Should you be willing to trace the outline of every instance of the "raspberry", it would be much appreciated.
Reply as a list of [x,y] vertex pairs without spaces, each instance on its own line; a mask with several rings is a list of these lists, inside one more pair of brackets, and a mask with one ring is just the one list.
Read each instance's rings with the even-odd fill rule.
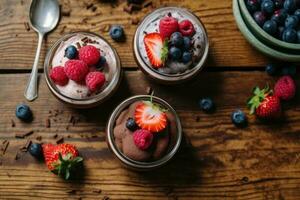
[[176,32],[178,29],[178,23],[177,19],[176,19],[172,17],[167,16],[167,17],[162,18],[159,23],[159,31],[161,36],[165,39],[165,38],[169,38],[170,37],[172,33]]
[[144,150],[148,149],[151,145],[153,140],[153,135],[150,131],[143,129],[138,129],[140,130],[136,130],[133,134],[133,137],[135,145],[139,148],[139,149]]
[[195,30],[194,26],[191,21],[187,20],[184,20],[180,22],[179,25],[179,30],[183,36],[193,36],[195,32]]
[[64,70],[64,67],[60,66],[59,66],[52,68],[50,72],[50,77],[54,83],[58,85],[63,86],[67,84],[69,79],[68,78]]
[[80,82],[84,80],[89,71],[89,69],[86,63],[80,60],[68,60],[65,64],[65,69],[64,67],[65,72],[69,79],[74,80],[72,81]]
[[283,100],[288,100],[292,99],[295,95],[296,91],[296,86],[294,80],[291,78],[292,77],[287,75],[280,78],[275,85],[274,90],[274,92],[275,96],[276,96]]
[[86,82],[87,87],[88,87],[91,92],[94,92],[100,89],[104,84],[106,79],[105,80],[105,75],[103,73],[96,71],[95,72],[91,72],[87,75],[85,80]]
[[91,45],[88,45],[81,48],[80,47],[79,54],[79,59],[83,61],[88,65],[96,65],[99,61],[101,55],[99,50],[95,47]]

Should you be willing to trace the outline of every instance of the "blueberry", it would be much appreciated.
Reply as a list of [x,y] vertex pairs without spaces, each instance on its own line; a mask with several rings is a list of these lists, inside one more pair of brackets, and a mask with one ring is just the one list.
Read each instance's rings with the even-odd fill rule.
[[247,124],[247,118],[244,112],[240,110],[237,110],[233,112],[231,116],[231,119],[234,124],[238,127],[245,127]]
[[253,16],[254,19],[258,25],[262,27],[266,20],[266,17],[264,13],[260,11],[258,11],[254,13]]
[[288,28],[289,29],[285,29],[282,36],[282,40],[286,42],[293,43],[295,43],[297,40],[297,33],[294,29]]
[[179,32],[175,32],[171,35],[170,39],[171,45],[173,45],[177,47],[181,47],[182,46],[184,41],[183,42],[183,37],[181,33]]
[[24,104],[20,104],[18,105],[17,105],[15,113],[18,118],[26,122],[28,122],[32,120],[32,112],[29,106],[28,106]]
[[282,39],[282,36],[284,31],[284,27],[280,26],[281,27],[278,27],[277,35],[280,40]]
[[214,106],[215,107],[213,102],[211,98],[204,98],[202,99],[201,99],[199,103],[200,105],[200,107],[203,111],[208,112],[212,112],[214,110]]
[[192,53],[188,51],[184,51],[186,52],[183,52],[182,58],[182,62],[185,64],[190,63],[188,62],[192,61]]
[[277,24],[276,22],[272,20],[269,20],[265,22],[263,26],[263,29],[268,33],[273,36],[276,34],[277,30]]
[[279,9],[277,8],[282,8],[283,6],[284,0],[273,0],[275,7],[275,8]]
[[282,75],[286,75],[295,76],[297,72],[297,70],[296,66],[292,65],[291,66],[287,66],[282,68]]
[[171,47],[169,50],[169,55],[172,60],[180,60],[180,59],[182,55],[182,53],[180,49],[176,47]]
[[99,69],[103,68],[106,63],[107,62],[105,57],[103,56],[101,56],[97,65],[96,66],[97,69]]
[[298,30],[297,33],[297,41],[300,45],[300,30]]
[[191,39],[188,37],[183,37],[183,46],[184,50],[189,50],[191,47]]
[[277,74],[278,70],[278,66],[277,66],[273,64],[268,64],[265,69],[266,73],[269,75],[273,76]]
[[272,14],[274,11],[275,6],[272,0],[266,0],[262,1],[261,7],[261,11],[266,12],[264,13]]
[[68,46],[65,50],[65,55],[63,55],[69,59],[75,59],[77,57],[78,53],[78,52],[75,46],[72,45]]
[[260,7],[260,5],[257,0],[247,0],[246,3],[247,9],[250,10],[248,11],[252,13],[258,11]]
[[294,13],[295,16],[297,16],[299,21],[300,21],[300,9],[297,9]]
[[283,25],[285,22],[286,17],[287,19],[287,14],[286,10],[282,9],[280,10],[276,10],[271,18],[271,20],[273,20],[277,22],[277,24]]
[[296,1],[294,0],[285,0],[284,4],[284,8],[286,9],[288,13],[293,13],[296,9]]
[[126,123],[126,127],[131,131],[133,132],[138,129],[138,126],[133,118],[128,118]]
[[41,159],[43,156],[43,152],[41,144],[35,143],[34,143],[30,145],[29,149],[29,153],[34,157],[38,159]]
[[112,39],[118,41],[122,40],[124,37],[124,32],[123,28],[119,25],[113,25],[110,29],[109,33]]
[[288,28],[296,28],[298,25],[299,20],[297,16],[293,15],[290,15],[292,16],[287,17],[285,21],[285,27]]

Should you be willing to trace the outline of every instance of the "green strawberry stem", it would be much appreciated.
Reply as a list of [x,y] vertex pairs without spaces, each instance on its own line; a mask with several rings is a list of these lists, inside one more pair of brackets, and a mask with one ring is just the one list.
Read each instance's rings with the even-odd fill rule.
[[161,59],[163,63],[165,63],[168,57],[168,50],[169,52],[168,47],[168,40],[166,39],[165,41],[164,39],[163,46],[161,54]]
[[254,114],[256,110],[264,99],[272,93],[272,90],[270,90],[268,85],[263,89],[262,90],[258,87],[253,88],[253,93],[254,95],[248,100],[247,105],[250,110],[250,114]]
[[82,164],[83,160],[83,158],[78,156],[74,158],[72,158],[72,154],[70,153],[64,156],[61,155],[61,153],[59,153],[59,161],[53,166],[55,167],[53,171],[53,172],[59,176],[63,177],[66,181],[67,180],[70,178],[71,174],[78,166]]

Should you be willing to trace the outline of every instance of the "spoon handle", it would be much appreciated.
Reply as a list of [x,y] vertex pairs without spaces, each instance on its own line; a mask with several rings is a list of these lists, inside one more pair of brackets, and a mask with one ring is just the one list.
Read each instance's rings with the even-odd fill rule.
[[38,36],[39,36],[37,49],[35,58],[30,77],[28,81],[27,86],[25,90],[24,95],[28,101],[32,101],[38,97],[38,66],[41,49],[43,40],[43,34],[39,33]]

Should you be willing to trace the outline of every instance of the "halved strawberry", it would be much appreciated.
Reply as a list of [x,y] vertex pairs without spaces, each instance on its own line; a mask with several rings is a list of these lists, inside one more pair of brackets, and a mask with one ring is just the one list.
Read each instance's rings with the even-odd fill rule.
[[144,38],[145,50],[146,48],[147,55],[153,67],[158,68],[162,67],[164,64],[167,58],[168,52],[168,43],[166,39],[165,42],[159,33],[149,33],[151,34],[147,34]]
[[153,132],[159,132],[166,128],[167,124],[167,116],[166,114],[160,106],[149,101],[144,101],[144,102],[137,105],[136,107],[135,114],[135,118],[136,122],[140,128]]

